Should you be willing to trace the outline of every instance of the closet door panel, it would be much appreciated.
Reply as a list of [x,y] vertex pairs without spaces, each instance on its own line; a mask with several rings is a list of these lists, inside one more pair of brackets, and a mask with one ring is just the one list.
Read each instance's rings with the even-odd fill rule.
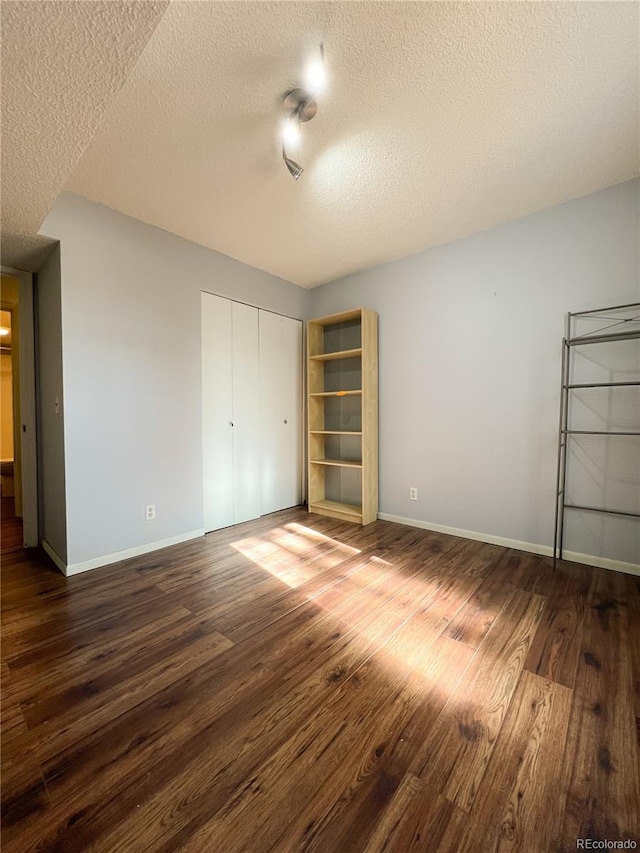
[[258,309],[238,303],[232,302],[232,356],[233,408],[232,424],[233,440],[233,508],[234,524],[258,517],[260,513],[260,483],[261,429],[259,379],[259,338]]
[[302,322],[290,318],[282,317],[282,338],[280,380],[280,396],[282,408],[281,425],[282,439],[279,445],[281,457],[280,507],[285,508],[300,505],[302,495]]
[[282,390],[284,378],[281,374],[282,368],[282,316],[261,309],[259,319],[260,341],[260,407],[261,429],[261,515],[279,510],[283,507],[281,479],[283,433]]
[[204,527],[206,532],[233,524],[233,432],[229,424],[232,418],[232,303],[228,300],[206,293],[201,293],[202,372],[204,516]]

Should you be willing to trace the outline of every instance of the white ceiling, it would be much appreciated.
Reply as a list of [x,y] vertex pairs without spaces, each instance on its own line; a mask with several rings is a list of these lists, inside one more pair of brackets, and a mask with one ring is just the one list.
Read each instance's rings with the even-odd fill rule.
[[[65,188],[309,288],[353,271],[415,252],[626,180],[639,174],[639,4],[631,2],[461,2],[275,2],[173,2],[165,11]],[[278,149],[279,98],[300,80],[304,60],[322,38],[325,42],[330,83],[316,119],[303,128],[303,145],[290,155],[306,169],[297,183],[286,172]],[[40,75],[64,77],[67,113],[86,111],[90,93],[75,94],[80,72],[66,58]],[[41,149],[20,159],[18,171],[45,155]],[[142,40],[156,24],[149,20],[134,33]],[[95,4],[68,3],[75,9]],[[80,44],[86,34],[78,26]]]
[[63,2],[59,0],[13,2],[1,2],[2,50],[2,86],[1,109],[2,143],[2,262],[8,266],[37,270],[52,241],[38,236],[38,230],[69,175],[92,138],[105,111],[129,73],[167,5],[167,1],[130,3],[119,0],[94,0],[90,2]]

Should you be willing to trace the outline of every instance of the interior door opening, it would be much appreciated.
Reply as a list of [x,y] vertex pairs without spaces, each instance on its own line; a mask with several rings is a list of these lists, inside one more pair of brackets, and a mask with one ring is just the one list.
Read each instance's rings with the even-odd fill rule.
[[0,486],[2,521],[2,553],[22,548],[23,540],[22,511],[20,469],[19,432],[16,441],[15,430],[20,418],[16,418],[16,407],[19,407],[19,388],[17,382],[19,375],[19,361],[14,355],[15,332],[12,311],[2,309],[0,313]]
[[32,274],[20,271],[5,272],[4,267],[1,278],[0,307],[0,495],[2,526],[2,553],[25,547],[38,546],[37,484],[35,424],[35,370],[33,296]]

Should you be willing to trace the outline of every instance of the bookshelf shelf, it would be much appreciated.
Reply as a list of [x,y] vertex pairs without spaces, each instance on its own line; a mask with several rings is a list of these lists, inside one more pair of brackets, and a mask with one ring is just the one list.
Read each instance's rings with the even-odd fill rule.
[[308,399],[309,511],[367,525],[378,517],[378,491],[377,314],[369,309],[360,308],[308,321]]

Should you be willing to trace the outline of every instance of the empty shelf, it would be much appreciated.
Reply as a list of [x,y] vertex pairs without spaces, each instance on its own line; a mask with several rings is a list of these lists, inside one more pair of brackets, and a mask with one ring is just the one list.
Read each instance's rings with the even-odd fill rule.
[[360,357],[362,354],[362,348],[356,348],[358,349],[353,349],[341,351],[325,353],[317,355],[309,356],[310,360],[319,361],[328,361],[340,359]]
[[309,511],[321,514],[329,513],[333,516],[337,515],[343,517],[347,520],[355,520],[360,521],[362,518],[362,507],[359,505],[354,505],[341,502],[324,499],[313,503],[309,505]]
[[349,396],[362,395],[362,389],[358,389],[356,390],[333,391],[325,392],[318,392],[309,394],[310,397],[336,397]]
[[362,468],[362,462],[343,460],[324,458],[326,459],[312,459],[310,460],[312,464],[317,464],[341,467],[358,468]]
[[351,435],[353,436],[362,435],[362,431],[338,430],[309,430],[310,434],[323,435]]

